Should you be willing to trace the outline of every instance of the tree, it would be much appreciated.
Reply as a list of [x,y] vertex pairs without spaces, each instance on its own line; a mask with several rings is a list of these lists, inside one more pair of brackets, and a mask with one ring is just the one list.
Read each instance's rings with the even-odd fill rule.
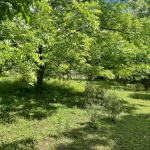
[[[138,15],[136,14],[134,9],[132,9],[132,5],[126,1],[127,2],[115,1],[110,1],[108,2],[103,2],[103,5],[101,5],[101,13],[99,19],[100,17],[100,29],[96,44],[92,54],[92,64],[100,65],[104,67],[104,69],[107,69],[112,70],[113,73],[120,76],[124,78],[132,76],[133,73],[138,72],[136,69],[143,66],[143,61],[149,62],[147,55],[146,56],[144,55],[149,53],[149,47],[148,43],[149,39],[149,26],[147,23],[149,19],[147,18],[149,17],[142,18]],[[145,70],[143,73],[144,74]],[[140,73],[139,76],[141,75]]]
[[2,21],[1,28],[1,44],[0,44],[4,57],[1,52],[2,60],[10,59],[13,64],[17,64],[17,66],[23,73],[36,72],[37,80],[37,91],[41,94],[43,87],[43,80],[45,72],[58,75],[60,73],[67,74],[72,70],[78,70],[85,75],[89,77],[94,77],[98,75],[101,75],[109,77],[113,74],[121,76],[123,78],[130,76],[134,73],[138,74],[139,66],[149,65],[149,56],[145,57],[149,52],[149,27],[149,17],[146,16],[142,17],[136,14],[134,10],[128,1],[124,2],[120,1],[107,1],[103,0],[99,1],[91,0],[87,0],[79,1],[75,0],[71,1],[63,0],[62,1],[56,0],[48,0],[47,5],[48,11],[42,7],[34,5],[30,8],[32,8],[31,14],[34,14],[32,18],[33,23],[30,24],[17,15],[11,20]]
[[[43,85],[43,80],[45,72],[45,69],[52,68],[56,69],[60,67],[60,64],[66,64],[70,63],[72,64],[71,60],[76,62],[79,58],[80,49],[81,43],[83,48],[87,46],[85,41],[89,37],[91,33],[95,32],[98,28],[98,18],[96,15],[100,12],[97,9],[97,3],[93,2],[89,3],[90,2],[83,2],[71,1],[73,2],[64,1],[63,5],[59,4],[50,6],[51,11],[48,13],[40,8],[36,9],[34,13],[34,23],[30,25],[23,21],[20,17],[16,16],[13,21],[6,21],[3,27],[5,31],[5,27],[9,31],[9,35],[6,39],[10,42],[6,45],[13,49],[14,55],[17,59],[17,63],[20,68],[26,68],[30,69],[34,72],[36,69],[37,81],[37,89],[38,93],[42,93]],[[31,64],[32,67],[25,66],[25,61],[27,64]],[[16,47],[11,46],[15,43]],[[9,52],[6,48],[4,51]]]

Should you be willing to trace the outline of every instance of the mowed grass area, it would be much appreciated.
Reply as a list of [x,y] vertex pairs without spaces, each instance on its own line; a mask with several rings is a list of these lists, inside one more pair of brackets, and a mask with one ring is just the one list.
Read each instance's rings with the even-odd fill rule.
[[115,90],[119,95],[123,106],[122,111],[115,121],[112,121],[106,118],[100,119],[97,129],[89,125],[89,120],[85,106],[85,95],[84,91],[85,87],[85,82],[71,81],[56,81],[58,80],[44,81],[46,82],[44,91],[42,95],[37,95],[31,85],[6,77],[0,79],[0,150],[150,150],[150,92],[135,92],[132,86],[125,87],[113,81],[95,81],[95,85],[106,87],[111,90]]

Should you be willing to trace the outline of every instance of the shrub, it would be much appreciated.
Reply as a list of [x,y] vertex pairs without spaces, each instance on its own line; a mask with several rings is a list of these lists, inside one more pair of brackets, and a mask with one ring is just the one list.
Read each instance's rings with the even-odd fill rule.
[[105,93],[107,93],[107,90],[100,87],[97,87],[95,91],[95,99],[99,102],[101,102],[101,105],[103,101],[105,96]]
[[107,91],[107,90],[102,88],[98,86],[99,87],[93,86],[91,82],[87,82],[86,86],[85,87],[85,95],[86,101],[90,102],[101,103],[102,103],[102,101],[104,98],[104,96]]
[[100,87],[95,87],[91,84],[93,83],[87,83],[85,89],[86,107],[87,115],[89,119],[93,126],[104,114],[107,114],[108,118],[112,120],[115,120],[117,116],[121,112],[121,108],[122,108],[118,94],[114,91],[109,91]]
[[96,104],[93,102],[89,103],[91,104],[87,103],[85,104],[86,108],[87,117],[88,117],[90,123],[93,128],[98,128],[98,123],[101,118],[102,118],[103,114],[103,106],[99,105],[101,104]]
[[94,88],[91,82],[87,82],[85,86],[85,97],[86,101],[89,101],[94,98]]
[[134,85],[136,86],[134,87],[136,92],[142,91],[144,88],[144,86],[142,84],[138,83]]
[[103,105],[105,109],[105,111],[108,116],[108,118],[112,119],[110,120],[115,120],[117,116],[121,111],[121,107],[122,108],[120,101],[119,103],[119,98],[118,94],[114,91],[107,91],[109,92],[105,93],[103,104]]
[[102,117],[103,115],[103,111],[102,100],[104,99],[104,95],[105,91],[99,87],[97,87],[93,86],[91,82],[87,82],[86,86],[85,87],[85,98],[86,100],[85,105],[87,116],[89,120],[90,124],[93,128],[98,128],[99,121]]

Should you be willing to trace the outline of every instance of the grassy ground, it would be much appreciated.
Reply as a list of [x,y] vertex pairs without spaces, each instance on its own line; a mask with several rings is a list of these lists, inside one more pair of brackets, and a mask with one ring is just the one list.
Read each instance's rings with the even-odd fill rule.
[[90,126],[85,107],[84,108],[85,99],[84,88],[85,82],[70,81],[60,82],[55,80],[49,81],[45,85],[45,89],[42,95],[37,95],[34,90],[34,88],[30,85],[13,80],[9,78],[1,78],[0,81],[0,150],[72,150],[150,150],[150,92],[134,92],[133,88],[129,86],[126,87],[120,86],[117,82],[101,81],[94,83],[100,86],[116,90],[120,96],[123,107],[122,112],[119,116],[116,121],[111,121],[107,119],[101,119],[96,129]]

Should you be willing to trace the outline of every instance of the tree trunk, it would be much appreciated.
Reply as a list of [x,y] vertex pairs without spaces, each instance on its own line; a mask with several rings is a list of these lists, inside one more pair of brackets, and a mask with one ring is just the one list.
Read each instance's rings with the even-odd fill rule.
[[36,88],[38,89],[36,89],[39,94],[41,94],[43,90],[43,80],[45,67],[44,66],[40,66],[37,71],[37,87]]
[[127,81],[126,77],[124,78],[123,79],[124,85],[126,86],[127,85]]
[[149,79],[145,78],[144,78],[140,80],[142,81],[142,83],[144,86],[145,90],[148,90],[149,86]]
[[[43,80],[46,66],[46,64],[44,65],[38,65],[38,62],[37,64],[37,68],[38,66],[37,73],[37,85],[36,89],[37,93],[42,94],[43,88]],[[40,61],[44,60],[43,59],[43,57],[41,55],[43,53],[43,49],[41,45],[38,49],[38,53],[40,56],[39,57]]]
[[136,78],[134,74],[133,77],[133,81],[136,82]]

